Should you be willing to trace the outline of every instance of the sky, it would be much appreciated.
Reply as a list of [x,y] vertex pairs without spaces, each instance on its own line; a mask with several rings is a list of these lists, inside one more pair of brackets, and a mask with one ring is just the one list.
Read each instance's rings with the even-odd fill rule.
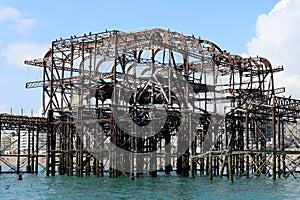
[[297,59],[300,54],[300,0],[211,0],[207,1],[201,0],[188,0],[182,1],[172,0],[155,0],[147,1],[121,0],[107,1],[95,0],[83,1],[59,0],[44,1],[26,0],[0,0],[0,113],[6,113],[21,114],[22,108],[25,115],[39,114],[42,102],[42,88],[25,89],[25,83],[31,81],[42,80],[42,72],[41,68],[24,65],[24,60],[42,58],[49,48],[53,40],[91,32],[95,33],[115,29],[122,31],[129,31],[140,30],[158,27],[177,31],[187,35],[194,35],[213,42],[223,49],[233,54],[243,55],[244,57],[257,56],[264,57],[271,61],[273,67],[284,65],[284,71],[275,75],[277,87],[286,86],[286,91],[285,95],[300,99],[300,74]]

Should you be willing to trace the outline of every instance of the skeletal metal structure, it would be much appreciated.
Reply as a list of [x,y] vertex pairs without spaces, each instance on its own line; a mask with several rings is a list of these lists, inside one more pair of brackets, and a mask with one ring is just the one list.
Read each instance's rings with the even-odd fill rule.
[[[232,175],[257,176],[263,174],[271,174],[274,179],[278,176],[295,176],[296,169],[299,165],[298,152],[285,149],[284,139],[286,134],[285,128],[299,120],[300,100],[280,97],[275,95],[284,92],[284,88],[274,88],[274,73],[282,71],[283,67],[274,68],[268,60],[260,57],[246,58],[228,53],[209,41],[168,30],[157,28],[138,32],[107,31],[96,34],[89,33],[79,37],[73,36],[68,39],[53,40],[51,49],[43,59],[30,60],[24,63],[43,68],[43,81],[26,82],[26,88],[43,87],[43,111],[48,117],[48,138],[47,175],[63,174],[72,175],[75,171],[77,176],[90,175],[90,171],[101,177],[106,173],[111,177],[130,174],[139,176],[141,171],[148,172],[152,176],[156,176],[158,171],[169,173],[174,170],[185,176],[206,175],[211,179],[213,175],[226,175],[232,180]],[[135,137],[132,133],[154,121],[154,107],[166,113],[165,121],[158,132],[152,133],[153,125],[144,130],[144,137]],[[112,108],[116,105],[116,99],[119,99],[117,106],[127,113],[124,117],[116,115]],[[120,93],[117,88],[126,79],[122,86],[129,91],[133,88],[133,93]],[[115,118],[128,122],[126,132],[119,125]],[[191,145],[178,156],[183,141]],[[137,157],[138,153],[145,153],[145,158]],[[272,137],[272,144],[268,147],[267,142]],[[174,86],[182,92],[174,92]],[[112,147],[117,147],[123,151],[117,151]],[[159,75],[162,80],[156,80]],[[150,155],[146,153],[157,152]]]
[[[40,151],[46,146],[46,139],[40,136],[47,131],[47,119],[39,117],[31,117],[18,115],[0,114],[0,173],[37,173],[40,171],[40,167],[45,168],[42,161],[46,158],[45,152]],[[21,139],[24,138],[27,142],[26,152],[21,152]],[[11,147],[15,145],[16,147],[15,152],[9,153],[5,153],[12,149]],[[9,137],[9,141],[5,143],[1,140],[8,139],[4,137]],[[7,168],[2,167],[6,166]]]

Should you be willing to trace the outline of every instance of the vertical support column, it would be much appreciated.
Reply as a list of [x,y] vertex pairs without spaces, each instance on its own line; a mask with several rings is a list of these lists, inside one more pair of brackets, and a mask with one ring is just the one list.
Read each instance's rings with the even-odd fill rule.
[[46,175],[49,176],[51,172],[51,176],[55,176],[55,156],[56,140],[53,122],[54,122],[53,110],[49,110],[48,113],[48,122],[47,141],[47,152],[46,171]]
[[170,156],[171,148],[169,144],[171,143],[171,136],[169,132],[168,133],[168,129],[164,134],[165,134],[165,146],[166,144],[165,151],[166,152],[165,161],[166,163],[170,163],[169,164],[165,166],[165,172],[166,174],[170,174],[170,173],[172,170],[171,160]]
[[94,163],[94,173],[98,178],[100,176],[99,169],[99,160],[95,158]]
[[71,176],[73,176],[74,170],[73,162],[74,154],[73,152],[74,148],[74,143],[73,145],[75,134],[76,136],[76,129],[73,123],[71,126],[70,135],[70,137],[69,142],[70,140],[69,147],[69,167],[70,165],[69,174]]
[[[65,153],[61,152],[59,154],[58,161],[59,159],[57,169],[58,175],[63,175],[64,173],[63,174],[64,169],[63,171],[64,167],[63,169],[64,165],[64,154]],[[63,150],[64,151],[62,148],[59,148],[59,150]],[[60,143],[62,140],[62,138],[60,138]]]
[[[246,112],[245,121],[246,129],[245,138],[246,151],[249,151],[249,112],[248,107],[247,105]],[[246,177],[249,178],[249,155],[247,152],[246,157]]]
[[[65,142],[65,146],[66,152],[64,156],[65,156],[65,169],[64,173],[68,176],[69,176],[70,170],[70,160],[69,162],[70,157],[71,156],[69,156],[71,152],[70,151],[70,141],[71,127],[72,125],[70,124],[69,125],[67,125],[66,129]],[[71,123],[70,119],[68,116],[67,120]]]
[[[86,176],[90,176],[91,170],[90,160],[88,160],[87,163],[86,167],[85,168],[85,172]],[[86,155],[86,159],[91,159],[87,156]]]
[[[99,161],[98,161],[98,165],[96,165],[100,167],[100,177],[103,177],[104,176],[104,164],[103,164],[103,156],[101,161],[100,164],[99,164]],[[98,174],[99,174],[99,171],[98,171]],[[99,165],[100,165],[100,166]]]
[[31,130],[29,129],[27,133],[27,161],[26,172],[31,172],[31,167],[30,165],[31,157],[30,153],[31,155],[31,144],[30,146],[31,140]]
[[[136,159],[136,171],[137,169],[136,175],[137,177],[141,177],[139,176],[142,175],[141,171],[143,171],[144,165],[145,164],[143,158],[142,158],[139,156],[137,156]],[[136,138],[137,144],[137,152],[138,154],[143,152],[145,150],[144,143],[145,142],[143,138]]]
[[275,127],[276,129],[275,112],[275,98],[273,94],[272,99],[272,105],[273,103],[272,110],[272,129],[273,145],[273,155],[272,172],[272,179],[275,180],[276,178],[276,149],[277,151],[276,144],[276,132]]
[[76,158],[76,176],[79,177],[83,177],[83,156],[82,143],[81,139],[79,135],[77,135],[76,142],[77,149]]
[[69,176],[73,176],[74,174],[72,173],[74,173],[73,169],[74,171],[73,164],[73,154],[72,150],[74,149],[71,149],[69,155],[68,154],[69,158],[68,157],[69,164],[68,162],[69,168],[69,173],[68,174]]
[[[96,160],[96,173],[97,177],[101,176],[102,178],[104,175],[104,168],[103,164],[104,160],[104,148],[105,150],[104,146],[104,142],[100,143],[102,144],[98,144],[101,145],[100,152],[98,148],[98,155],[99,155],[101,156],[97,159]],[[99,128],[98,131],[99,131],[103,131],[103,133],[98,136],[99,137],[101,137],[101,139],[97,141],[104,141],[103,137],[104,137],[104,130],[102,129],[100,130],[100,127],[97,128]]]
[[232,153],[230,150],[228,153],[228,176],[231,182],[233,183],[233,178],[232,163]]
[[266,174],[267,169],[267,165],[265,164],[267,160],[267,154],[264,152],[266,152],[266,140],[265,136],[266,130],[267,122],[265,119],[261,121],[262,125],[260,131],[259,130],[260,134],[260,141],[261,149],[264,153],[260,154],[260,157],[258,157],[259,161],[258,159],[259,166],[261,166],[261,174]]
[[[281,120],[279,115],[278,117],[277,123],[277,127],[278,135],[277,133],[278,141],[278,150],[282,149],[281,148],[281,142],[280,144],[281,137],[280,139],[281,135]],[[281,174],[281,159],[280,161],[282,153],[280,153],[276,156],[278,157],[277,160],[277,166],[278,174],[278,178],[280,178]]]
[[79,158],[79,177],[83,177],[83,172],[84,168],[83,163],[83,155],[84,157],[83,152],[83,145],[84,144],[80,143]]
[[195,178],[195,177],[197,174],[197,164],[194,159],[194,157],[196,154],[196,137],[195,137],[193,142],[192,143],[190,149],[191,147],[190,162],[190,173],[189,178]]
[[282,125],[281,138],[281,143],[282,159],[282,173],[285,174],[286,170],[285,160],[286,156],[284,152],[285,148],[284,143],[284,141],[285,127],[282,121]]
[[[56,171],[55,167],[56,163],[56,152],[55,154],[56,146],[56,134],[53,126],[55,125],[51,125],[51,176],[55,176]],[[52,122],[53,120],[53,111],[52,113]]]
[[213,179],[212,168],[212,153],[210,152],[208,156],[208,179],[211,181]]
[[[258,136],[259,138],[257,127],[257,122],[258,122],[257,120],[253,120],[254,125],[255,145],[255,150],[259,150],[258,145]],[[253,166],[253,172],[256,172],[257,168],[257,164],[255,163],[258,163],[259,159],[259,155],[258,157],[259,154],[254,154],[252,157],[252,161],[254,165]],[[258,175],[260,175],[259,172]]]
[[196,147],[195,146],[195,142],[193,140],[192,122],[192,118],[191,115],[192,115],[190,112],[189,117],[189,127],[190,141],[193,141],[189,149],[189,161],[190,169],[189,178],[195,178],[194,169],[194,164],[193,157],[195,154],[194,152]]
[[[130,176],[133,177],[134,177],[135,168],[134,170],[135,162],[135,154],[133,153],[135,149],[135,138],[133,137],[132,136],[130,140],[131,142],[131,151],[132,151],[130,155],[131,156],[130,165],[131,163],[131,168],[130,172],[131,172]],[[115,178],[117,177],[116,175],[116,171],[114,167],[114,175],[113,177]],[[117,154],[116,156],[115,154],[114,159],[116,159]],[[135,128],[136,128],[135,124],[134,127]],[[115,168],[116,166],[114,165]]]
[[[154,170],[149,172],[152,177],[157,177],[157,161],[158,163],[157,155],[155,154],[151,154],[150,157],[150,169],[152,169]],[[157,142],[158,140],[157,135],[154,136],[150,138],[149,139],[149,144],[151,152],[156,152],[157,150]],[[152,49],[151,54],[151,74],[154,74],[155,70],[154,71],[155,61],[155,51],[156,50]],[[153,92],[152,90],[151,98],[151,102],[153,105],[154,99]],[[150,131],[152,131],[151,129]]]
[[[73,162],[74,152],[73,153],[74,147],[73,141],[76,131],[76,129],[72,118],[72,123],[70,125],[70,136],[68,142],[69,142],[68,147],[67,146],[69,152],[68,157],[68,161],[69,171],[68,175],[71,176],[73,176],[74,170]],[[74,45],[75,44],[71,43],[70,64],[71,69],[70,72],[70,76],[72,79],[73,75],[73,68],[74,62],[73,64],[74,58]]]
[[[117,64],[119,55],[118,54],[118,32],[114,30],[113,33],[115,36],[115,46],[114,53],[113,80],[114,88],[116,88],[117,80]],[[116,153],[114,148],[112,146],[109,154],[110,156],[109,160],[110,159],[109,176],[110,178],[114,178],[118,177],[116,175]],[[116,126],[112,114],[111,116],[111,122],[110,126],[111,134],[111,143],[117,145],[117,134],[118,134]],[[116,102],[116,90],[113,90],[114,93],[113,96],[114,99],[111,100],[114,102]],[[133,156],[132,159],[134,159]],[[131,143],[133,142],[132,140]]]
[[[90,176],[91,170],[91,162],[90,164],[92,157],[92,155],[88,152],[84,153],[86,154],[84,164],[86,165],[82,167],[85,167],[85,174],[86,176]],[[91,149],[90,135],[88,134],[86,134],[85,147],[89,149],[90,147]],[[89,131],[91,131],[90,129]]]
[[[156,154],[151,154],[150,159],[150,165],[152,166],[149,168],[154,170],[149,172],[152,177],[157,177],[157,158]],[[152,152],[156,152],[157,150],[157,137],[156,135],[152,137],[151,137],[149,142],[150,148]]]
[[[47,143],[47,152],[46,175],[49,176],[50,174],[50,167],[51,169],[51,175],[54,176],[55,174],[55,145],[56,140],[54,131],[54,127],[53,123],[54,121],[53,108],[55,96],[54,83],[55,77],[54,72],[54,68],[56,65],[54,57],[54,53],[53,49],[55,49],[56,48],[54,42],[52,42],[52,46],[51,57],[52,57],[51,61],[50,74],[50,92],[49,105],[50,107],[48,111],[48,122]],[[45,84],[45,79],[48,75],[46,74],[47,76],[45,76],[45,72],[47,71],[47,68],[45,64],[44,67],[44,76],[43,80]],[[45,106],[45,98],[43,104],[44,108],[44,112],[45,112],[47,108]],[[45,92],[48,89],[44,87],[44,98],[45,96]]]
[[31,142],[32,140],[31,145],[32,152],[31,155],[31,172],[34,173],[34,158],[38,159],[37,158],[36,156],[35,158],[35,152],[34,139],[34,135],[35,129],[33,129],[32,131]]
[[50,138],[51,140],[50,133],[50,128],[49,111],[48,113],[48,126],[47,130],[46,143],[46,176],[49,176],[50,174]]
[[181,155],[178,159],[177,157],[176,170],[177,174],[182,174],[183,171],[182,166],[183,162],[182,161],[182,157]]
[[35,151],[36,155],[36,159],[35,162],[36,160],[35,167],[35,171],[36,175],[38,173],[39,159],[39,127],[37,127],[36,132],[36,153]]
[[[97,157],[97,160],[94,156],[92,170],[93,170],[93,174],[97,176],[98,178],[99,176],[99,167],[98,166],[100,165],[96,165],[99,164],[98,158],[99,160],[99,157]],[[96,162],[98,161],[98,163]]]
[[18,175],[20,172],[20,144],[21,140],[20,131],[20,125],[18,125],[17,136],[18,145],[17,148],[17,171],[16,169]]
[[[114,148],[112,147],[111,147],[109,155],[110,166],[109,169],[109,177],[112,178],[117,178],[116,163],[116,152]],[[115,125],[114,121],[112,119],[111,122],[111,137],[110,135],[111,142],[112,144],[117,145],[117,134],[121,134],[117,132],[119,131]],[[130,162],[131,167],[132,169],[132,166],[134,158],[131,154],[130,157],[132,158],[127,161]],[[133,146],[133,138],[130,139],[130,143],[131,149]]]
[[59,132],[59,150],[61,150],[61,152],[59,154],[57,171],[59,175],[64,175],[66,170],[65,156],[67,151],[66,150],[66,145],[67,129],[67,125],[65,124],[66,120],[66,117],[64,116],[62,116],[60,123],[63,123],[60,125]]

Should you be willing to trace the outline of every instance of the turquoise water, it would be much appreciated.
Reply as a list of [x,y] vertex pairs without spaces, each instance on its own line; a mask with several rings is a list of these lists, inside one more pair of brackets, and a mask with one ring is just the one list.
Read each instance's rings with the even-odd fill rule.
[[230,183],[227,178],[220,179],[215,177],[213,181],[208,181],[206,177],[196,177],[195,179],[173,176],[166,176],[155,178],[147,177],[137,178],[133,181],[126,177],[111,179],[107,177],[99,178],[91,176],[82,178],[61,176],[47,177],[43,174],[38,175],[28,174],[23,174],[23,181],[17,181],[17,174],[0,174],[0,199],[13,199],[28,199],[32,200],[37,199],[126,199],[221,199],[300,199],[300,179],[291,178],[287,179],[282,178],[274,181],[271,178],[263,177],[248,179],[244,178],[236,179],[234,183]]

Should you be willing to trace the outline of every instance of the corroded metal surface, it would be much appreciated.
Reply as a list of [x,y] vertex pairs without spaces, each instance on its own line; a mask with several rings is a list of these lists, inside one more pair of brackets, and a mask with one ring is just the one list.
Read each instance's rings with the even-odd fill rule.
[[[285,88],[274,88],[274,77],[277,72],[283,71],[283,66],[273,67],[266,58],[258,57],[243,58],[238,55],[233,55],[222,49],[212,42],[173,31],[157,28],[149,30],[135,32],[107,31],[95,34],[89,33],[79,37],[73,36],[68,39],[59,39],[52,42],[51,50],[45,54],[44,58],[24,62],[44,69],[43,80],[28,82],[26,88],[43,87],[43,113],[48,116],[49,126],[49,139],[47,173],[55,175],[57,162],[59,174],[73,175],[74,168],[77,176],[82,176],[84,171],[88,174],[92,171],[99,176],[107,172],[113,177],[129,173],[136,174],[148,172],[155,177],[157,171],[163,169],[167,174],[174,169],[180,174],[193,176],[213,168],[218,173],[226,167],[237,169],[229,173],[247,174],[253,164],[266,163],[269,158],[254,152],[272,150],[271,157],[273,174],[279,174],[286,170],[285,145],[286,128],[299,120],[299,100],[277,96]],[[226,154],[225,158],[206,152],[219,151],[246,151],[239,154]],[[165,117],[159,131],[153,131],[157,127],[149,125],[161,116]],[[138,136],[131,133],[138,133],[137,129],[143,130],[144,136]],[[152,117],[164,110],[166,115]],[[250,151],[259,156],[250,159]],[[185,142],[190,146],[185,149],[180,145]],[[267,173],[266,166],[262,166],[262,173]],[[137,156],[143,152],[144,157]],[[106,165],[109,170],[104,170]]]

